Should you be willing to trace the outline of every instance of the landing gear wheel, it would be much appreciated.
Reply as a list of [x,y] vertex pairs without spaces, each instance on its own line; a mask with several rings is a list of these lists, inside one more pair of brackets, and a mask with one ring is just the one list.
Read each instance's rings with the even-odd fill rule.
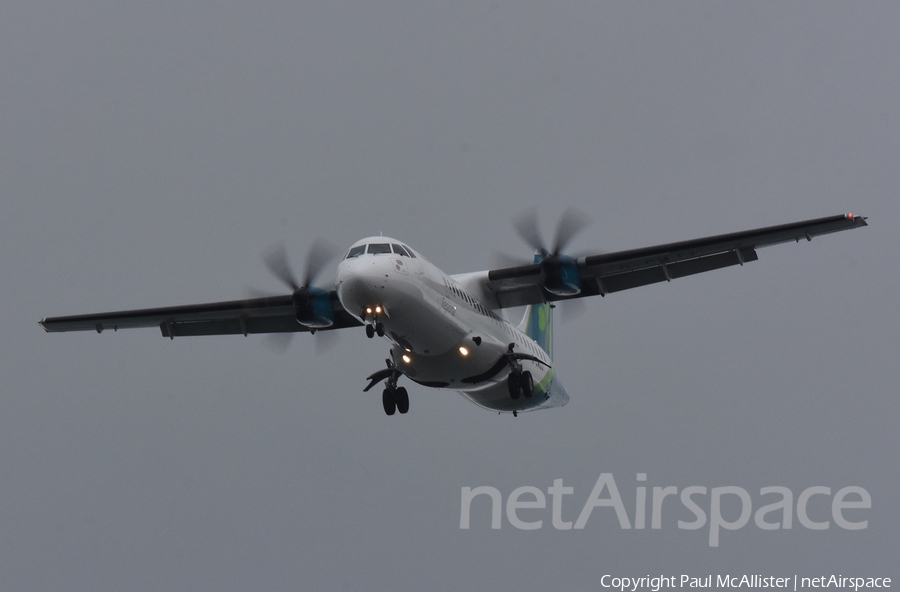
[[385,330],[384,326],[381,322],[377,322],[379,323],[376,323],[374,328],[375,332],[379,337],[383,337],[385,334]]
[[[395,394],[392,389],[386,388],[383,392],[383,405],[386,415],[390,416],[394,415],[397,407],[395,398]],[[408,407],[408,400],[407,402],[407,409]]]
[[519,380],[519,385],[523,394],[527,398],[531,398],[533,393],[534,387],[534,381],[532,376],[529,371],[525,371],[520,374]]
[[369,339],[373,338],[375,334],[375,329],[371,324],[367,324],[365,327],[366,334]]
[[403,387],[398,387],[395,392],[395,398],[397,410],[401,414],[406,414],[409,409],[409,399],[407,390]]
[[508,390],[511,398],[515,400],[518,399],[521,391],[519,374],[512,372],[508,376]]

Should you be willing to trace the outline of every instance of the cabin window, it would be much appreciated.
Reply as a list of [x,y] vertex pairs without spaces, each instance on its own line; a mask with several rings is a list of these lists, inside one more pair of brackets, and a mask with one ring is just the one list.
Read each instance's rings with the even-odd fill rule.
[[355,246],[350,249],[345,258],[346,259],[354,258],[364,254],[366,249],[366,245],[358,245],[360,246]]
[[367,253],[372,254],[388,254],[392,253],[390,244],[384,243],[376,243],[374,244],[369,244],[368,246]]

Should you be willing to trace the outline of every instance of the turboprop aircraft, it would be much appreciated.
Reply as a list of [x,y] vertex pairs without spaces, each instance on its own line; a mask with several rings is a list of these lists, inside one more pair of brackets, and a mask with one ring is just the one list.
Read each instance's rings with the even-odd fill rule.
[[[384,380],[382,403],[386,415],[409,412],[409,392],[397,383],[404,377],[424,387],[454,390],[485,409],[514,413],[564,405],[570,399],[559,379],[552,357],[552,314],[555,302],[607,294],[758,260],[757,248],[865,226],[867,219],[852,213],[637,249],[575,257],[563,252],[585,220],[571,208],[561,218],[553,246],[548,248],[541,239],[533,211],[517,218],[516,231],[535,251],[533,262],[449,276],[404,242],[384,236],[367,237],[352,244],[338,265],[334,285],[318,286],[314,282],[329,260],[328,249],[319,241],[310,250],[302,283],[294,279],[282,246],[270,251],[265,258],[268,268],[291,289],[291,294],[202,304],[47,318],[39,322],[47,332],[157,327],[164,337],[306,332],[310,333],[357,328],[369,338],[380,337],[390,342],[390,355],[384,368],[369,375],[365,392]],[[497,315],[496,310],[525,306],[524,320],[518,326]]]

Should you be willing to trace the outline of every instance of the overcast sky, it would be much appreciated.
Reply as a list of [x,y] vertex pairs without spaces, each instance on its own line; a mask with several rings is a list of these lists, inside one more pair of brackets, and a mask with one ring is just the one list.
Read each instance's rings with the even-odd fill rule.
[[[322,590],[598,589],[601,575],[731,574],[900,576],[895,558],[900,539],[898,246],[900,169],[900,6],[892,2],[849,3],[345,2],[318,3],[42,2],[12,0],[0,6],[0,295],[5,309],[0,378],[0,582],[2,590]],[[382,367],[389,345],[349,329],[331,352],[317,357],[313,336],[299,334],[285,354],[271,352],[259,336],[163,339],[156,330],[46,335],[36,322],[47,316],[236,299],[249,287],[279,292],[259,255],[282,238],[297,267],[317,235],[343,246],[378,232],[404,240],[450,274],[489,268],[496,250],[529,256],[509,222],[516,213],[535,205],[548,232],[569,204],[593,219],[572,249],[607,252],[848,212],[869,216],[869,228],[759,250],[759,262],[590,300],[577,323],[557,324],[555,362],[572,400],[567,407],[512,417],[483,411],[453,392],[410,386],[410,414],[386,418],[377,392],[362,393],[366,375]],[[646,486],[741,486],[760,504],[762,487],[864,487],[873,499],[865,531],[803,529],[763,531],[751,523],[708,546],[708,527],[688,532],[675,524],[693,517],[675,498],[667,499],[660,530],[621,530],[610,508],[598,508],[584,530],[556,531],[547,510],[522,510],[522,518],[545,520],[540,530],[491,529],[487,501],[475,502],[470,530],[460,530],[460,488],[490,485],[506,496],[519,486],[550,487],[556,478],[573,487],[562,516],[572,522],[603,472],[613,473],[632,520],[637,473],[648,473]],[[814,496],[809,517],[830,520],[830,498]]]

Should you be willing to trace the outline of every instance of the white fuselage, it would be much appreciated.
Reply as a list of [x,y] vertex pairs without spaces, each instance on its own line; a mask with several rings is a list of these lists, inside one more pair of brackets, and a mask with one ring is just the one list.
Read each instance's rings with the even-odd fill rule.
[[[499,411],[519,411],[565,404],[568,398],[561,386],[555,384],[550,356],[520,329],[495,314],[484,304],[463,289],[458,282],[405,245],[396,252],[353,254],[366,245],[400,245],[398,241],[385,237],[371,237],[357,242],[339,265],[336,280],[337,297],[347,311],[364,323],[382,322],[385,337],[392,343],[391,358],[398,369],[413,381],[429,387],[454,389],[480,406]],[[511,368],[503,361],[511,344],[515,344],[514,351],[530,355],[541,361],[521,360],[522,369],[530,372],[534,378],[535,390],[533,397],[512,399],[506,382]]]

